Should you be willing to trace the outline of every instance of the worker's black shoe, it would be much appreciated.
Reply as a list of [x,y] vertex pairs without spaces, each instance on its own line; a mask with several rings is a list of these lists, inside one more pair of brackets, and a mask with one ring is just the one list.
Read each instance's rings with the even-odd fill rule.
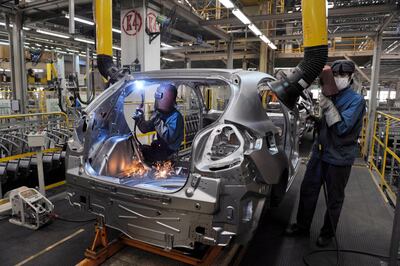
[[320,247],[325,247],[329,245],[330,244],[331,244],[333,237],[331,236],[322,236],[320,235],[317,240],[316,243],[317,246]]
[[295,223],[290,225],[286,228],[284,235],[285,234],[286,236],[295,237],[299,236],[302,237],[307,237],[311,234],[310,233],[309,229],[305,229],[305,228],[299,226],[299,225]]

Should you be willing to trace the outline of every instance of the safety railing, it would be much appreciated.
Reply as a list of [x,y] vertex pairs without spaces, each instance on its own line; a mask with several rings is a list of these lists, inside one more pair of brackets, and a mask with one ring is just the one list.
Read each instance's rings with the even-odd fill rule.
[[396,192],[400,185],[400,117],[396,117],[392,115],[381,112],[377,112],[374,125],[374,130],[370,155],[369,158],[370,167],[376,171],[380,178],[380,186],[384,193],[386,193],[393,201],[396,197]]
[[368,119],[366,115],[363,118],[363,123],[361,132],[359,142],[360,146],[360,150],[361,158],[366,158],[368,150],[368,149],[366,141],[366,134],[368,123]]

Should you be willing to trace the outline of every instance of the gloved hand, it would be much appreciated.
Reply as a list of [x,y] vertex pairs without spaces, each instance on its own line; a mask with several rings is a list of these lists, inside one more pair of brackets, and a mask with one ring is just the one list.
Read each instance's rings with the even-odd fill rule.
[[342,120],[340,114],[336,108],[334,104],[330,99],[326,97],[321,93],[320,96],[320,107],[322,110],[322,112],[325,116],[327,124],[329,127]]
[[132,118],[136,121],[134,122],[138,122],[144,119],[144,113],[142,109],[138,108],[137,108]]

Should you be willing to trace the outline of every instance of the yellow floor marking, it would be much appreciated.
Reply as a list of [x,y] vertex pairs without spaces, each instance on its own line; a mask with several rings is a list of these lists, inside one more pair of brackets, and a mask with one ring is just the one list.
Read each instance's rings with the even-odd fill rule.
[[53,188],[58,187],[67,183],[66,182],[65,180],[63,181],[57,182],[46,186],[45,189],[46,190],[52,189]]
[[39,252],[31,256],[15,265],[16,266],[20,266],[25,264],[38,257],[51,250],[67,241],[72,238],[85,231],[84,229],[79,229],[74,233],[70,235],[51,245]]

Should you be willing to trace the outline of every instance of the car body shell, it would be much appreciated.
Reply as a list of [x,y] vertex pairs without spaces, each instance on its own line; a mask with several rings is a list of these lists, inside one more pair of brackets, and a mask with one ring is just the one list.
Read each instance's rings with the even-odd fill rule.
[[[274,78],[264,73],[238,70],[191,69],[193,70],[167,70],[139,73],[127,76],[110,87],[91,103],[84,111],[85,115],[79,123],[73,138],[69,141],[66,162],[66,174],[69,200],[72,205],[101,217],[106,226],[117,229],[132,238],[154,245],[169,249],[175,247],[193,248],[196,242],[208,245],[227,245],[233,237],[240,243],[246,243],[253,235],[265,206],[280,201],[292,182],[298,165],[298,135],[296,131],[298,113],[280,106],[279,115],[271,120],[260,100],[259,90],[261,85],[268,89],[268,82]],[[131,130],[126,122],[122,107],[124,90],[135,80],[166,80],[194,83],[212,81],[224,82],[230,89],[230,99],[225,109],[212,124],[205,126],[200,122],[199,130],[194,138],[190,151],[190,164],[187,178],[180,189],[173,191],[153,190],[124,186],[116,182],[111,182],[114,178],[104,165],[113,160],[120,163],[135,155],[128,142],[127,134]],[[237,144],[234,150],[216,159],[211,157],[217,138],[222,144],[218,146],[224,151],[224,144],[221,131],[236,135]],[[201,107],[201,118],[208,116],[203,100]],[[275,125],[276,118],[281,119],[281,129]],[[202,96],[193,86],[196,95]]]

